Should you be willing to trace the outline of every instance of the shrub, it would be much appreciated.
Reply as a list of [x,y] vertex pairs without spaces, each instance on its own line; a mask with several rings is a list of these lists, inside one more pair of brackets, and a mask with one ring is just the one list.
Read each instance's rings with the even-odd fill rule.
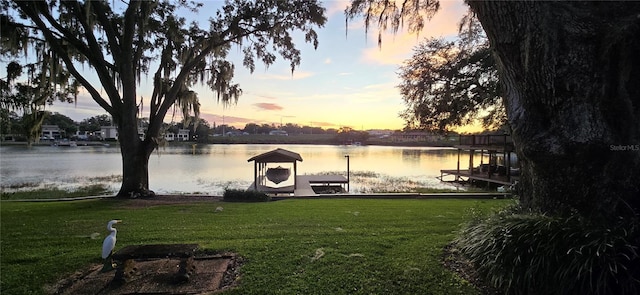
[[620,218],[610,226],[590,223],[583,218],[576,215],[569,217],[556,217],[533,213],[502,212],[482,222],[477,222],[466,227],[456,241],[457,245],[473,264],[486,283],[507,294],[638,294],[640,290],[640,260],[638,249],[640,238],[637,218]]
[[272,200],[269,196],[262,192],[250,190],[229,189],[225,189],[223,196],[223,201],[234,202],[264,202]]

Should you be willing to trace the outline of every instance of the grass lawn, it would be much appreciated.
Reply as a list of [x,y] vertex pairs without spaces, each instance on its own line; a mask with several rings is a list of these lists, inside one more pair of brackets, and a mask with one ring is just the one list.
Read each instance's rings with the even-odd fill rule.
[[[1,202],[0,294],[36,294],[44,292],[44,286],[92,263],[101,263],[100,252],[108,220],[118,218],[124,221],[118,225],[118,240],[116,250],[126,245],[162,243],[199,243],[203,248],[236,252],[246,260],[240,270],[242,275],[239,287],[224,294],[476,294],[475,288],[441,266],[442,248],[454,238],[460,224],[479,212],[488,213],[509,204],[509,200],[413,200],[308,199],[258,203],[228,203],[214,202],[132,208],[126,200],[100,200],[48,203]],[[225,207],[222,212],[214,212],[217,206]]]

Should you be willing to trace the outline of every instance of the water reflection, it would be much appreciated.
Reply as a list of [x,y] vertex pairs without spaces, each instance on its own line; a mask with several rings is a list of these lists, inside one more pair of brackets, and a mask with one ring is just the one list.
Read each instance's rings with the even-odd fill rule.
[[[298,174],[346,173],[346,162],[345,155],[350,155],[350,171],[370,176],[352,178],[351,192],[366,192],[375,180],[378,186],[392,186],[399,181],[416,182],[418,186],[443,187],[451,187],[434,178],[440,175],[440,169],[455,169],[458,160],[457,151],[453,149],[409,147],[301,145],[194,145],[173,145],[158,149],[151,157],[149,162],[150,176],[150,188],[159,193],[201,193],[220,194],[226,188],[246,189],[253,180],[253,164],[246,161],[252,157],[279,147],[299,153],[304,160],[298,163]],[[78,147],[74,148],[37,146],[30,149],[20,146],[0,146],[0,175],[3,189],[23,183],[38,183],[42,185],[78,186],[105,179],[115,179],[108,183],[114,190],[118,189],[122,166],[119,148],[115,145],[110,147]],[[462,162],[469,161],[463,154]],[[461,163],[461,167],[466,167],[467,163]]]

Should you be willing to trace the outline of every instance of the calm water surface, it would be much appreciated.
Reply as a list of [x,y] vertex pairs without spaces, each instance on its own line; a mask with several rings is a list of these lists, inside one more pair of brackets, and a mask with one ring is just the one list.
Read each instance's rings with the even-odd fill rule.
[[[226,187],[244,189],[253,182],[253,162],[246,161],[253,156],[278,148],[282,148],[299,153],[304,161],[298,163],[298,174],[314,174],[332,172],[339,174],[346,174],[346,155],[350,156],[351,184],[351,193],[359,193],[388,188],[392,190],[397,187],[408,186],[424,186],[442,188],[455,188],[437,180],[441,169],[454,169],[457,163],[457,153],[455,149],[418,147],[297,145],[200,145],[194,149],[190,146],[171,146],[154,153],[149,160],[150,178],[150,188],[158,193],[194,193],[221,194]],[[118,190],[122,167],[119,147],[69,147],[39,146],[28,149],[24,146],[0,146],[0,180],[3,189],[29,184],[35,186],[45,186],[50,185],[71,188],[92,183],[104,183],[111,187],[114,192]]]

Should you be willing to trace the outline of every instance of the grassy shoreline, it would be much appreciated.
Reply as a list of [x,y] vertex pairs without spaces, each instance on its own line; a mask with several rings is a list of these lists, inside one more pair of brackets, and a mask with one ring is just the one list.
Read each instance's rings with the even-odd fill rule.
[[[99,252],[107,221],[114,218],[124,219],[119,228],[117,249],[127,245],[165,243],[198,243],[205,249],[234,251],[246,259],[239,288],[224,294],[472,294],[478,292],[470,284],[444,268],[441,263],[442,248],[454,238],[460,224],[478,214],[485,214],[509,204],[504,200],[384,200],[323,199],[319,200],[291,200],[263,203],[228,203],[214,202],[138,207],[132,207],[128,200],[94,200],[57,203],[37,203],[3,202],[1,208],[1,279],[0,292],[10,294],[44,294],[45,286],[92,263],[100,263]],[[218,206],[224,207],[223,212],[215,212]]]
[[0,200],[4,201],[13,200],[38,199],[54,199],[71,198],[93,196],[104,195],[110,193],[109,189],[103,184],[92,184],[88,185],[85,185],[75,189],[69,190],[65,190],[55,187],[50,187],[31,189],[15,191],[7,192],[9,191],[2,190],[0,194]]

